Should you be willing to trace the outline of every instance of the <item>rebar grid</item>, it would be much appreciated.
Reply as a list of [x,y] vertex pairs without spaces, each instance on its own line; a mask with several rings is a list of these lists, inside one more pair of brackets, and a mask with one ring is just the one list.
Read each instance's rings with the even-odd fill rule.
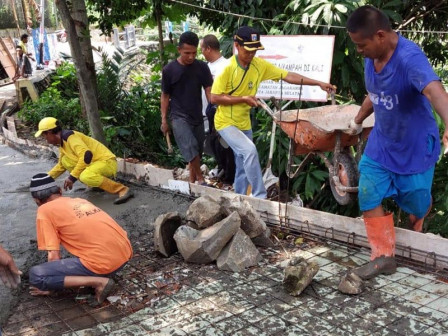
[[[332,228],[323,228],[318,225],[307,222],[302,222],[289,217],[284,217],[280,218],[266,212],[259,212],[263,220],[270,226],[282,230],[286,230],[291,234],[304,236],[311,240],[327,244],[336,242],[345,246],[349,249],[359,250],[363,247],[359,243],[369,244],[367,238],[356,234],[355,232],[347,232]],[[422,272],[433,274],[439,277],[443,280],[448,281],[448,269],[437,267],[441,264],[448,264],[448,257],[425,251],[413,248],[410,246],[396,245],[396,258],[399,265],[411,267],[415,270]],[[412,256],[419,256],[424,262],[413,259]],[[336,239],[337,235],[341,239]],[[346,237],[346,239],[341,238]]]

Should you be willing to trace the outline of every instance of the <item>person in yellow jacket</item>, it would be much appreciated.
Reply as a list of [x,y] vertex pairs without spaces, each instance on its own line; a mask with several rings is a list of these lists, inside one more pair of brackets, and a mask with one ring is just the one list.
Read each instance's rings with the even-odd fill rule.
[[98,187],[112,194],[118,194],[118,198],[113,203],[120,204],[126,202],[129,198],[133,197],[133,193],[130,188],[120,183],[111,180],[110,177],[115,176],[117,171],[117,167],[116,156],[106,147],[98,141],[80,132],[62,129],[60,122],[56,119],[52,117],[45,117],[39,123],[38,130],[35,134],[35,137],[43,136],[49,144],[55,145],[60,147],[60,153],[58,163],[47,173],[54,179],[61,175],[67,170],[71,173],[64,182],[64,190],[72,189],[74,183],[78,180],[90,187]]

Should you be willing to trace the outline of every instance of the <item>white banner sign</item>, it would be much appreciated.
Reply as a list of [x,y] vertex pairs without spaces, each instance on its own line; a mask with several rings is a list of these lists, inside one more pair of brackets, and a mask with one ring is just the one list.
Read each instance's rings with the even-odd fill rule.
[[[265,49],[257,51],[257,56],[266,60],[283,69],[303,75],[310,78],[325,82],[330,82],[331,68],[333,55],[334,41],[334,36],[322,35],[307,35],[285,36],[272,35],[270,36],[261,36],[260,40]],[[258,90],[257,97],[268,99],[273,96],[278,99],[295,100],[301,99],[307,101],[327,101],[327,93],[316,86],[304,86],[300,96],[300,85],[289,84],[285,82],[263,81]]]

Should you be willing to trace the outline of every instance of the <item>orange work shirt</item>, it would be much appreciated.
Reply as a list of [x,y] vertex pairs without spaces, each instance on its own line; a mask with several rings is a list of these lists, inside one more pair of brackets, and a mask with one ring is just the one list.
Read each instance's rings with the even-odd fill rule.
[[97,274],[107,274],[113,272],[126,262],[132,257],[132,248],[126,232],[108,214],[85,199],[77,198],[60,197],[40,206],[37,212],[37,241],[39,250],[60,250],[60,244],[72,254],[79,258],[82,264],[91,271]]

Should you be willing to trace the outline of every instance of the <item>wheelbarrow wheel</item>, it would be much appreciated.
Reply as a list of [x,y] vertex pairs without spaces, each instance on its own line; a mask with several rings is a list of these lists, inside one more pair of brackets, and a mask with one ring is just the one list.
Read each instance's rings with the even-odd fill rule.
[[[349,187],[353,187],[357,186],[359,178],[359,174],[356,162],[352,155],[346,152],[341,152],[338,157],[338,160],[337,173],[339,180],[343,186]],[[333,180],[330,175],[330,184],[332,193],[337,202],[341,205],[345,205],[349,204],[353,202],[357,199],[357,192],[350,192],[339,190],[336,186]]]

